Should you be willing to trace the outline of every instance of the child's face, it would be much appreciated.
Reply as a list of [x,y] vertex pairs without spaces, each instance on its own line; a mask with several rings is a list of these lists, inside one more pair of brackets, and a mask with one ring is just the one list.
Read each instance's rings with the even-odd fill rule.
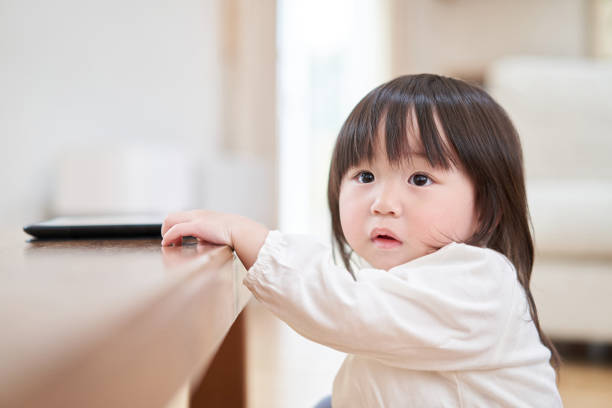
[[[339,199],[340,220],[345,238],[353,250],[375,268],[387,270],[432,252],[453,241],[464,241],[472,235],[477,225],[477,218],[474,205],[474,187],[464,172],[453,167],[447,170],[432,167],[424,156],[414,155],[411,162],[406,162],[397,168],[391,166],[381,144],[372,163],[366,162],[348,171],[341,183]],[[409,136],[410,146],[420,146],[420,142],[413,136]],[[379,140],[384,140],[384,135],[380,135]]]

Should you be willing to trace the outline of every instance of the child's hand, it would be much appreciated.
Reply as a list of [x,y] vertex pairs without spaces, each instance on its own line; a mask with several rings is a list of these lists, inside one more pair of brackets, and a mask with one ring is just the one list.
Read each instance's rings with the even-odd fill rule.
[[203,210],[194,210],[169,214],[163,222],[162,227],[161,234],[163,238],[162,242],[162,246],[168,246],[173,244],[180,245],[183,237],[190,236],[196,237],[200,240],[213,244],[233,246],[231,228],[232,230],[232,223],[237,216],[229,214],[224,214]]
[[162,246],[168,246],[173,244],[180,245],[184,236],[192,236],[208,243],[223,245],[227,245],[233,248],[246,268],[250,268],[255,261],[268,233],[268,229],[262,225],[245,217],[203,210],[195,210],[183,212],[173,213],[167,216],[162,225]]

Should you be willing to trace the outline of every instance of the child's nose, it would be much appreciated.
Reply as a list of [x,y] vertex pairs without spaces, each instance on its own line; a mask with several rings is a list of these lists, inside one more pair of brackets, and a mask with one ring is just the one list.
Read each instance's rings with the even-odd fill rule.
[[372,214],[377,215],[386,215],[397,216],[401,215],[401,204],[396,194],[394,194],[393,189],[389,187],[382,187],[371,206],[371,210]]

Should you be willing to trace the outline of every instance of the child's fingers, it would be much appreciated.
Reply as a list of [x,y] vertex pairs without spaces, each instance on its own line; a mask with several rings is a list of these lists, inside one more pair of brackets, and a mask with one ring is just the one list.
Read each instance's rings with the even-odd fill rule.
[[198,229],[194,223],[186,222],[183,223],[179,223],[172,226],[163,234],[163,238],[161,244],[163,246],[168,246],[174,244],[180,245],[182,242],[182,238],[186,236],[198,236]]
[[197,216],[195,211],[184,211],[182,212],[178,212],[169,214],[164,220],[162,224],[161,235],[164,236],[168,230],[174,226],[174,225],[191,221]]

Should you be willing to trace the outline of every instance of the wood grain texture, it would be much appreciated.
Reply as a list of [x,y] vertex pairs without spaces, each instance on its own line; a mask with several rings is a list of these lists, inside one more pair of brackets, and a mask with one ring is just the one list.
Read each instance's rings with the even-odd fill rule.
[[153,407],[165,405],[181,386],[200,376],[209,365],[226,334],[249,298],[249,294],[240,283],[244,269],[236,266],[230,248],[193,244],[180,247],[161,247],[159,239],[86,240],[72,241],[25,241],[22,236],[7,239],[5,234],[0,245],[0,324],[3,333],[0,348],[0,406],[44,407]]

